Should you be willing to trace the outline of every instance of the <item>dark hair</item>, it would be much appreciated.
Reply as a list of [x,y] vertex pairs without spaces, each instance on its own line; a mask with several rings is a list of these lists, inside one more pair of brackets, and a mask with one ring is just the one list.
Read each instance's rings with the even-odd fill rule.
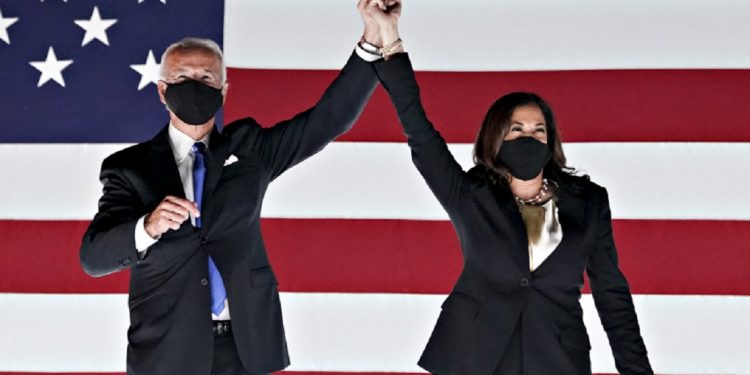
[[507,184],[510,176],[508,168],[501,162],[497,160],[497,156],[502,146],[504,139],[510,130],[512,114],[516,108],[530,105],[538,107],[541,111],[545,119],[547,134],[547,144],[553,156],[544,168],[544,177],[559,183],[575,174],[574,168],[566,166],[566,158],[563,151],[559,133],[551,107],[540,97],[534,93],[522,92],[513,92],[501,97],[490,107],[485,116],[474,146],[474,162],[479,166],[484,167],[493,182],[499,184]]

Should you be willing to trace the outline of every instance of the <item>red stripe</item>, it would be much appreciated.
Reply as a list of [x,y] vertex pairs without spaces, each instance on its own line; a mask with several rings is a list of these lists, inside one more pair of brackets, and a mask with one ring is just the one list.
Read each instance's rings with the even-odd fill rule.
[[[747,100],[750,95],[750,70],[608,70],[602,71],[488,72],[417,72],[427,113],[446,139],[454,143],[472,143],[486,110],[500,95],[513,91],[530,91],[538,93],[549,101],[556,113],[564,142],[618,141],[717,141],[750,142],[750,127],[737,125],[750,116]],[[225,108],[227,120],[253,115],[260,123],[269,125],[290,117],[315,103],[337,72],[330,71],[228,69],[231,86]],[[395,142],[405,140],[393,109],[383,89],[379,88],[361,118],[352,131],[341,137],[341,141],[382,141]],[[717,131],[718,124],[727,124],[727,131]]]
[[91,278],[84,273],[79,262],[79,249],[82,236],[88,226],[88,222],[80,221],[0,221],[0,236],[3,240],[3,248],[0,252],[0,292],[27,293],[119,293],[128,291],[128,272],[121,272],[101,278]]
[[[361,220],[263,219],[263,230],[270,257],[283,291],[306,292],[319,292],[448,293],[460,272],[461,260],[457,239],[450,223],[441,221]],[[746,256],[750,237],[750,221],[692,221],[618,220],[614,223],[621,265],[630,282],[634,294],[687,294],[750,295],[750,284],[747,280],[750,258]],[[82,272],[78,262],[78,246],[87,222],[0,221],[0,235],[4,243],[0,258],[0,292],[33,293],[123,293],[127,291],[127,273],[122,273],[96,279],[88,277]]]

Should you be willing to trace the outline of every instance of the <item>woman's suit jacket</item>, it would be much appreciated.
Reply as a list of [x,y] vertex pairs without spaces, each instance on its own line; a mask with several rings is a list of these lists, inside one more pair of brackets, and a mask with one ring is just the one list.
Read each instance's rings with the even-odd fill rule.
[[[453,290],[442,306],[442,311],[419,364],[428,371],[439,374],[483,375],[494,373],[502,356],[511,345],[521,346],[523,374],[587,374],[591,372],[589,354],[590,346],[580,302],[584,268],[588,273],[596,306],[610,343],[618,370],[623,374],[651,374],[646,348],[642,340],[627,281],[619,269],[612,233],[610,211],[606,190],[579,177],[576,185],[561,180],[558,196],[559,217],[563,232],[562,243],[533,273],[529,271],[528,242],[523,221],[509,189],[492,184],[479,166],[465,173],[449,152],[444,140],[433,127],[425,115],[408,55],[400,54],[374,65],[378,77],[394,103],[408,139],[414,163],[449,216],[459,237],[464,260],[463,270]],[[520,328],[521,340],[510,340],[515,328]]]

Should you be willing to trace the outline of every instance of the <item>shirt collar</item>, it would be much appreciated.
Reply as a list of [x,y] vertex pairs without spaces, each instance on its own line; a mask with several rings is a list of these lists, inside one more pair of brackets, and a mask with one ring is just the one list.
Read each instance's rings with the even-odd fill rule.
[[[179,130],[170,122],[168,131],[169,135],[170,143],[172,147],[173,155],[177,163],[180,163],[185,157],[189,156],[193,146],[196,141],[189,136]],[[198,141],[208,146],[210,133],[210,132]]]

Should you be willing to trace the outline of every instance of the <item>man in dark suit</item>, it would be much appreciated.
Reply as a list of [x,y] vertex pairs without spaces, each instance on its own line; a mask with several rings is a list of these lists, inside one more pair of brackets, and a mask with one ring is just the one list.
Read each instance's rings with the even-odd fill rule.
[[[268,184],[286,170],[318,151],[353,125],[377,84],[369,54],[358,48],[315,106],[273,127],[263,128],[250,117],[226,125],[220,133],[215,126],[215,114],[223,103],[227,90],[225,69],[221,50],[213,41],[187,38],[168,47],[162,59],[162,79],[158,85],[159,98],[168,108],[170,121],[153,139],[115,153],[103,161],[100,178],[104,186],[98,212],[83,237],[80,252],[82,267],[91,276],[101,276],[127,268],[131,269],[129,299],[131,325],[128,331],[127,369],[129,374],[236,374],[267,373],[285,368],[289,363],[276,278],[268,259],[260,232],[260,208]],[[366,18],[365,37],[378,38],[377,31]]]

